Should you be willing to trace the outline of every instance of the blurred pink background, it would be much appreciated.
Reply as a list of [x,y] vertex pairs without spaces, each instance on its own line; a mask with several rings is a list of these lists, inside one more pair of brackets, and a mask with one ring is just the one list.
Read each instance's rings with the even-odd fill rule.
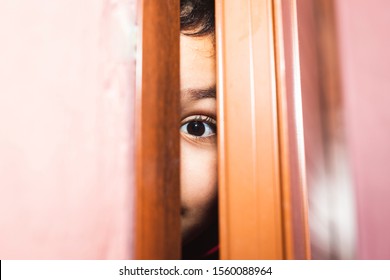
[[389,34],[390,20],[388,13],[390,9],[390,1],[384,0],[367,1],[363,0],[335,0],[339,32],[342,89],[345,107],[344,114],[347,136],[347,144],[352,170],[352,177],[356,192],[357,206],[357,259],[390,259],[390,116],[390,38]]
[[126,259],[132,257],[132,222],[133,151],[135,52],[135,0],[88,0],[44,1],[5,0],[0,2],[0,130],[0,259]]

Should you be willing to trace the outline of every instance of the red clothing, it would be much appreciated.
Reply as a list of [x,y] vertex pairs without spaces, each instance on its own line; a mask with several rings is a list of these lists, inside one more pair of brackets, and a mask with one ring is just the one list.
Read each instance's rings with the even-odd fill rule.
[[203,259],[211,259],[209,260],[219,259],[219,244],[209,250],[203,257],[205,258]]
[[183,247],[182,254],[182,258],[185,260],[219,260],[219,251],[218,230],[218,226],[216,222],[215,224],[208,229],[197,238],[185,246]]

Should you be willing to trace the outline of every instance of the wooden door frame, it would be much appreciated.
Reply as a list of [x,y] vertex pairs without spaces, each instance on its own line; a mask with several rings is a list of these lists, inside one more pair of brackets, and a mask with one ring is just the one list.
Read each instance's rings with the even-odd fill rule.
[[300,94],[300,76],[296,11],[296,0],[281,1],[263,0],[229,1],[216,0],[217,81],[218,101],[219,196],[221,259],[306,259],[310,257],[305,176],[302,116]]
[[180,208],[180,175],[179,171],[180,163],[179,129],[180,125],[180,78],[179,74],[180,60],[179,52],[180,18],[180,0],[140,0],[138,24],[139,35],[138,44],[137,72],[136,121],[136,188],[135,259],[180,259],[181,249]]
[[[300,92],[300,74],[297,29],[296,0],[247,0],[243,2],[216,0],[217,86],[218,90],[219,164],[220,238],[222,259],[282,259],[309,258],[308,234],[302,123]],[[136,176],[137,194],[136,215],[136,259],[180,259],[181,240],[180,232],[179,118],[180,114],[179,57],[179,1],[142,0],[140,5],[139,22],[140,37],[137,75]],[[242,19],[246,20],[246,24],[241,25]]]

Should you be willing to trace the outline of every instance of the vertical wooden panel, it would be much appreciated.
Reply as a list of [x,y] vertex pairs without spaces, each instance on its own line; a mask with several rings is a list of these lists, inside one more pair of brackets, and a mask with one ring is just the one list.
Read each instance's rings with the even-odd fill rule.
[[137,94],[137,153],[136,157],[137,171],[136,258],[141,259],[180,259],[181,244],[180,231],[180,201],[179,146],[180,108],[179,69],[179,45],[180,23],[179,12],[180,6],[178,0],[163,1],[159,0],[143,0],[141,6],[140,31],[140,50],[137,68],[138,79]]
[[264,1],[248,0],[243,3],[217,1],[216,10],[217,32],[218,93],[219,143],[219,167],[221,230],[221,257],[227,259],[310,259],[310,252],[307,216],[307,207],[301,90],[301,76],[296,1]]
[[310,258],[310,249],[307,206],[306,183],[306,170],[304,146],[304,135],[302,111],[300,51],[299,52],[297,10],[296,1],[292,0],[274,0],[275,44],[275,48],[277,67],[277,86],[278,112],[280,159],[282,194],[283,227],[285,258],[290,259],[306,259]]
[[273,27],[273,10],[272,1],[249,0],[245,1],[230,1],[216,1],[216,25],[218,78],[217,82],[218,92],[219,146],[220,227],[221,259],[283,259],[283,244],[278,139]]
[[132,232],[134,164],[133,160],[135,69],[134,31],[135,27],[135,1],[121,0],[115,2],[103,0],[24,1],[20,0],[6,0],[0,2],[0,126],[1,130],[0,143],[0,255],[0,259],[126,259],[132,257]]

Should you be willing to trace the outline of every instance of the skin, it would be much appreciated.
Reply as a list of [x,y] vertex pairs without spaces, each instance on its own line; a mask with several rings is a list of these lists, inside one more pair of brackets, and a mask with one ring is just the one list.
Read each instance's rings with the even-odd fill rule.
[[181,205],[182,209],[181,218],[183,243],[186,244],[201,234],[204,230],[208,228],[215,218],[217,197],[217,156],[216,125],[216,110],[215,87],[216,82],[215,71],[215,55],[213,41],[210,36],[196,37],[181,35],[180,41],[181,47],[180,57],[181,61],[181,142]]

